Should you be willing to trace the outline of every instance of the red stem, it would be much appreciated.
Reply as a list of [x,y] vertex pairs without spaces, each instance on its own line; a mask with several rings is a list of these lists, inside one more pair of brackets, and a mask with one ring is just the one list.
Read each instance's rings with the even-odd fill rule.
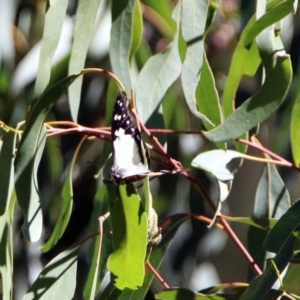
[[155,269],[148,260],[146,263],[146,266],[153,274],[163,286],[167,289],[169,289],[170,288],[168,284],[166,282]]

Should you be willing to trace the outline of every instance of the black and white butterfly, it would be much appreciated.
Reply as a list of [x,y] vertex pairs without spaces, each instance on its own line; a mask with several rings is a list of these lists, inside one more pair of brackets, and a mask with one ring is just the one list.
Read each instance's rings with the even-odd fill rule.
[[169,171],[167,170],[162,170],[158,172],[151,172],[149,168],[150,166],[150,159],[148,150],[142,139],[140,130],[137,128],[128,108],[129,103],[125,94],[120,92],[117,97],[113,110],[111,130],[111,135],[113,159],[113,166],[109,175],[111,181],[118,184],[125,184],[137,181],[148,176],[157,176],[168,173],[176,173],[186,171],[181,169]]
[[129,103],[124,94],[120,92],[117,97],[113,111],[111,131],[111,135],[113,158],[114,163],[110,174],[110,178],[114,183],[122,184],[137,181],[147,176],[150,172],[149,168],[150,162],[148,151],[141,137],[141,133],[138,128],[137,128],[128,108]]

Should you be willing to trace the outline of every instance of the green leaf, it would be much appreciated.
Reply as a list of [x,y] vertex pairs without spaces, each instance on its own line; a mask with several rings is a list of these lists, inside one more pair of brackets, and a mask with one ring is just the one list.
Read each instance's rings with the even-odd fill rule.
[[0,191],[1,189],[0,198],[0,216],[4,214],[7,208],[7,206],[12,195],[14,187],[14,176],[13,178],[14,170],[14,160],[15,154],[16,140],[17,134],[10,132],[6,132],[0,141],[0,164],[1,168],[0,185]]
[[254,213],[254,218],[279,218],[287,211],[291,204],[289,193],[284,184],[278,172],[276,167],[272,164],[267,164],[265,167],[257,188],[255,200]]
[[[231,294],[226,294],[206,293],[208,294],[198,293],[187,289],[181,288],[172,288],[163,291],[155,296],[157,300],[238,300],[245,289],[245,287],[231,287]],[[282,296],[283,291],[278,290],[270,290],[263,300],[271,300],[278,299],[282,298],[283,300],[287,298]],[[215,287],[213,287],[205,290],[211,290]],[[260,297],[256,299],[261,299]],[[219,286],[216,287],[219,288]]]
[[63,203],[62,209],[58,220],[55,225],[55,227],[49,239],[44,246],[39,249],[44,253],[49,251],[59,240],[65,231],[70,219],[72,211],[73,205],[73,186],[72,182],[73,174],[73,170],[79,150],[85,139],[84,136],[79,144],[75,152],[69,167],[68,175],[62,189],[61,195]]
[[232,217],[223,215],[222,218],[223,218],[228,221],[251,225],[253,227],[260,228],[258,229],[268,230],[274,227],[278,220],[277,219],[267,218],[259,218],[259,219],[248,217]]
[[225,295],[211,294],[207,295],[199,293],[183,288],[171,288],[163,291],[156,295],[155,294],[155,299],[160,300],[209,300],[207,299],[213,300],[238,299],[236,296],[232,295]]
[[[253,16],[244,29],[234,52],[230,66],[229,72],[227,78],[224,89],[222,99],[224,116],[227,118],[234,112],[235,108],[235,98],[238,87],[243,75],[254,76],[259,66],[261,61],[256,43],[252,43],[250,49],[247,49],[244,45],[244,41],[247,34],[249,30],[256,20]],[[246,152],[246,146],[238,143],[234,143],[236,149],[241,152]],[[247,139],[248,134],[244,134],[243,138]]]
[[[2,173],[0,182],[1,184],[1,211],[3,208],[3,212],[0,218],[0,264],[1,290],[0,295],[5,299],[13,299],[13,293],[14,287],[12,277],[13,279],[13,240],[14,226],[13,221],[15,202],[16,198],[13,192],[13,161],[15,149],[16,138],[17,134],[13,134],[8,131],[0,142],[0,164]],[[5,157],[7,161],[4,160]]]
[[[163,36],[169,40],[171,40],[173,37],[176,31],[176,25],[172,17],[172,12],[174,4],[170,2],[166,1],[162,1],[144,0],[143,3],[151,8],[151,13],[155,18],[155,25]],[[148,8],[147,6],[146,9]]]
[[62,0],[60,1],[51,1],[45,17],[45,23],[44,28],[43,37],[41,41],[41,48],[39,60],[38,71],[36,80],[34,93],[38,96],[44,91],[48,84],[50,79],[51,71],[51,62],[58,45],[65,17],[68,0]]
[[15,201],[15,197],[10,199],[10,204],[4,215],[0,216],[0,263],[1,285],[2,286],[1,293],[4,299],[13,299],[13,279],[12,281],[13,275],[13,227],[13,211]]
[[119,300],[119,296],[127,291],[127,289],[125,289],[122,291],[116,288],[113,282],[111,281],[110,281],[101,294],[100,297],[97,297],[97,300],[110,300],[112,299]]
[[[101,281],[102,281],[105,274],[106,264],[108,257],[112,251],[112,240],[111,235],[107,233],[111,231],[111,226],[108,219],[103,225],[103,230],[106,234],[102,235],[102,245],[99,234],[92,240],[88,250],[87,259],[90,267],[84,287],[84,299],[94,299],[99,290]],[[90,232],[94,233],[99,232],[99,228],[100,224],[99,217],[105,215],[108,211],[108,199],[107,190],[103,182],[103,165],[109,154],[110,150],[110,145],[104,142],[101,158],[100,165],[101,167],[99,179],[100,186],[94,198],[94,202],[93,203],[94,207],[92,215],[90,219]]]
[[[269,232],[264,245],[265,250],[276,253],[276,256],[272,258],[272,259],[280,273],[283,271],[289,262],[293,254],[293,250],[296,239],[294,235],[294,231],[299,230],[300,222],[299,216],[300,210],[300,201],[297,201],[278,221],[271,231]],[[253,280],[251,282],[249,286],[246,290],[241,299],[264,299],[264,297],[269,291],[278,278],[273,265],[269,260],[263,274],[258,276]]]
[[[152,251],[150,257],[150,262],[153,267],[158,270],[167,252],[180,225],[184,222],[190,219],[190,214],[176,214],[178,215],[173,215],[164,219],[160,224],[162,231],[162,241]],[[102,294],[100,299],[116,299],[120,300],[135,299],[144,299],[150,286],[152,282],[154,277],[152,272],[147,271],[145,277],[143,285],[135,291],[126,289],[120,293],[116,296],[111,298],[102,298]],[[108,289],[110,293],[117,293],[118,291],[116,288],[112,290],[111,285]],[[106,291],[106,295],[109,293]]]
[[125,288],[135,289],[143,284],[145,273],[144,267],[147,244],[147,217],[140,200],[131,183],[127,185],[118,185],[118,196],[114,193],[115,186],[108,186],[108,189],[110,201],[110,213],[113,231],[113,244],[114,250],[108,259],[107,266],[108,270],[112,272],[116,287],[121,290]]
[[185,59],[183,63],[181,75],[182,86],[187,104],[191,112],[197,117],[203,121],[213,126],[213,123],[209,120],[207,116],[201,113],[201,105],[197,109],[196,102],[196,90],[200,80],[201,73],[203,57],[203,45],[205,29],[208,7],[209,3],[205,0],[184,0],[182,3],[182,20],[181,24],[182,28],[182,34],[183,38],[187,44],[187,49]]
[[30,288],[22,300],[27,300],[38,299],[42,300],[51,299],[71,299],[73,298],[76,286],[77,259],[79,248],[78,246],[74,246],[61,253],[52,260],[43,270],[37,279]]
[[109,52],[110,60],[113,72],[121,81],[125,87],[126,93],[130,95],[132,87],[129,59],[130,57],[133,40],[133,32],[132,28],[133,22],[133,17],[135,2],[135,0],[124,0],[121,2],[118,0],[112,0],[112,19],[113,19],[111,31],[111,35],[110,48]]
[[[22,209],[25,216],[24,233],[27,239],[31,241],[36,241],[39,239],[42,227],[42,220],[40,208],[39,196],[36,189],[37,183],[34,179],[35,174],[34,171],[34,165],[37,169],[37,153],[43,149],[41,141],[45,142],[45,128],[43,131],[43,123],[47,114],[60,96],[69,85],[81,74],[79,73],[70,76],[64,79],[57,84],[50,88],[41,95],[33,107],[30,113],[20,142],[15,160],[15,184],[18,201]],[[38,223],[31,223],[35,220]],[[31,219],[35,216],[34,220]]]
[[299,131],[300,125],[300,117],[299,119],[300,113],[300,88],[299,79],[298,77],[297,83],[298,89],[297,87],[295,98],[295,102],[292,111],[291,115],[290,128],[290,136],[293,159],[296,166],[300,166],[300,129]]
[[288,55],[278,55],[275,67],[266,74],[266,78],[264,83],[260,90],[253,96],[243,103],[223,124],[208,132],[203,132],[204,136],[210,140],[216,142],[228,141],[228,140],[237,138],[248,131],[267,118],[277,109],[283,100],[286,94],[290,84],[292,76],[292,71],[290,59]]
[[226,200],[230,192],[232,185],[232,181],[234,177],[232,173],[227,169],[227,165],[231,160],[235,158],[240,158],[244,155],[240,153],[232,150],[223,151],[225,150],[212,150],[198,155],[194,158],[192,162],[192,166],[198,168],[202,169],[212,174],[217,182],[218,190],[218,199],[217,208],[214,215],[213,221],[211,222],[210,227],[214,222],[222,207],[220,203]]
[[192,162],[192,166],[198,168],[203,169],[213,174],[218,180],[222,181],[226,181],[233,180],[234,177],[232,173],[227,169],[227,165],[231,160],[235,158],[239,158],[243,157],[243,154],[232,150],[213,150],[211,151],[205,152],[198,155],[194,158]]
[[[37,144],[31,145],[31,148],[35,150],[34,156],[33,156],[31,161],[26,165],[23,171],[18,177],[16,170],[15,179],[15,184],[18,202],[23,212],[24,218],[24,222],[22,226],[22,231],[25,237],[30,241],[34,242],[39,240],[42,231],[43,221],[41,206],[39,195],[38,187],[37,174],[39,164],[42,156],[46,141],[46,128],[44,125],[42,129],[37,137],[32,137],[32,142]],[[19,153],[18,151],[15,162],[15,168],[17,171],[17,160]],[[24,148],[24,142],[23,145]]]
[[[78,0],[78,7],[76,13],[76,20],[74,34],[74,38],[69,66],[69,75],[77,72],[81,72],[84,67],[85,62],[88,49],[94,30],[95,19],[96,19],[98,8],[101,0]],[[78,112],[79,108],[81,95],[82,77],[79,77],[69,89],[69,102],[71,114],[73,121],[77,121]]]
[[294,0],[286,0],[276,5],[269,10],[260,18],[252,25],[245,38],[245,39],[244,43],[245,47],[249,46],[252,42],[263,30],[281,20],[289,14],[293,12],[294,8],[293,6],[294,2]]
[[[274,164],[266,164],[262,174],[256,191],[253,218],[254,222],[264,224],[270,228],[270,218],[274,218],[278,219],[287,211],[291,204],[289,194]],[[251,227],[250,226],[248,234],[248,244],[250,253],[262,270],[265,266],[266,251],[263,248],[263,243],[267,235],[266,231]],[[254,275],[251,269],[249,272]]]
[[259,53],[255,42],[252,44],[250,49],[245,48],[244,43],[245,38],[252,25],[256,22],[254,17],[250,19],[250,20],[244,29],[234,52],[230,66],[229,72],[227,78],[225,85],[222,99],[223,103],[224,116],[227,118],[233,113],[234,109],[235,96],[241,79],[244,74],[246,75],[253,76],[256,72],[261,60],[260,61]]
[[[201,113],[207,117],[214,125],[204,122],[203,126],[204,125],[207,130],[213,129],[217,125],[221,124],[223,120],[222,121],[222,116],[218,94],[217,89],[216,91],[215,83],[212,71],[207,60],[206,55],[204,51],[203,63],[201,73],[201,78],[197,88],[196,93],[197,105]],[[220,142],[219,148],[225,149],[225,144]]]
[[142,40],[143,32],[143,21],[141,8],[140,3],[140,1],[136,0],[135,1],[133,9],[132,32],[132,40],[129,58],[129,63],[132,59],[132,58],[135,54],[139,48]]
[[145,124],[151,115],[160,103],[167,90],[178,77],[181,70],[181,61],[178,49],[178,44],[180,7],[178,4],[174,10],[174,18],[177,23],[177,31],[173,41],[172,42],[163,53],[156,54],[149,59],[143,68],[139,75],[136,89],[137,109],[140,117]]

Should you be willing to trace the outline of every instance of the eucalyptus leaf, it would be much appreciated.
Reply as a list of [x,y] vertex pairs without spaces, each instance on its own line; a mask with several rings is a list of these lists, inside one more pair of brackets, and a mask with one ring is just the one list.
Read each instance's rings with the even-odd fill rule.
[[228,181],[233,180],[234,177],[232,173],[228,170],[226,166],[231,160],[235,158],[239,158],[243,157],[243,154],[232,150],[214,150],[205,152],[198,155],[194,158],[192,162],[192,166],[205,170],[213,174],[218,180],[223,181]]
[[[74,38],[73,45],[71,51],[71,56],[69,64],[69,75],[77,72],[81,72],[84,66],[89,45],[92,38],[96,18],[99,5],[101,0],[79,0],[77,9],[76,14],[76,20],[74,34]],[[69,104],[72,118],[76,123],[79,109],[81,95],[82,77],[76,79],[73,85],[69,87]]]
[[[42,215],[40,209],[40,200],[37,191],[37,182],[34,178],[36,175],[38,164],[44,145],[46,137],[46,131],[43,124],[47,114],[63,92],[80,75],[80,73],[67,77],[43,93],[36,102],[29,114],[24,132],[18,148],[14,164],[15,168],[15,184],[18,201],[23,211],[25,217],[24,230],[25,237],[31,241],[37,241],[40,237],[42,226]],[[36,223],[33,223],[34,219]]]
[[53,247],[59,240],[65,231],[70,219],[72,211],[73,205],[73,185],[72,181],[74,164],[75,164],[79,149],[86,137],[83,137],[76,150],[72,159],[66,179],[62,189],[61,195],[63,203],[62,209],[59,218],[56,223],[55,227],[50,237],[47,242],[44,246],[40,248],[41,252],[46,252],[53,248]]
[[17,134],[10,132],[6,132],[0,142],[0,164],[1,168],[0,185],[0,191],[1,189],[0,198],[0,216],[4,214],[7,209],[10,200],[13,192],[14,186],[14,162],[15,154],[16,140]]
[[300,117],[299,119],[300,111],[300,85],[298,85],[295,96],[295,100],[292,111],[291,115],[290,126],[291,147],[292,149],[293,159],[296,166],[300,166],[300,129],[299,131],[300,125]]
[[182,3],[182,10],[181,8],[182,20],[181,25],[183,38],[187,44],[187,49],[185,59],[182,67],[181,78],[183,90],[187,104],[191,112],[197,117],[211,125],[214,125],[208,118],[207,116],[201,113],[201,106],[197,109],[196,100],[196,90],[200,80],[203,59],[204,39],[206,21],[209,3],[205,0],[184,0]]
[[13,275],[13,230],[14,232],[13,220],[15,200],[15,195],[13,192],[14,183],[13,172],[13,164],[15,152],[15,147],[17,135],[16,133],[6,132],[0,142],[0,163],[2,175],[0,177],[0,206],[1,210],[0,223],[0,267],[1,283],[2,287],[1,292],[3,299],[13,299],[13,292],[14,288],[12,279]]
[[130,95],[132,87],[132,83],[129,60],[132,53],[131,46],[135,47],[133,40],[133,32],[132,30],[134,10],[135,5],[135,0],[123,1],[121,5],[119,0],[112,0],[112,23],[111,34],[110,49],[109,54],[113,72],[121,81],[125,87],[126,93]]
[[108,186],[108,189],[110,201],[110,211],[113,233],[113,245],[114,249],[107,262],[107,267],[109,271],[111,271],[115,285],[120,291],[126,288],[135,289],[143,284],[145,273],[144,266],[146,254],[147,242],[147,234],[148,228],[147,221],[147,217],[140,200],[131,183],[126,185],[118,185],[117,187],[118,195],[113,190],[117,186]]
[[66,250],[61,253],[50,262],[44,269],[23,298],[23,300],[27,300],[38,299],[42,300],[51,299],[71,299],[73,296],[75,291],[76,285],[77,259],[79,248],[78,246],[74,246]]
[[270,290],[277,279],[277,270],[281,273],[286,267],[293,255],[293,250],[296,239],[293,232],[299,231],[300,225],[299,215],[300,211],[300,201],[296,201],[278,221],[269,233],[264,244],[264,248],[268,251],[276,253],[276,257],[271,258],[277,269],[276,271],[273,265],[268,259],[267,265],[262,275],[260,275],[253,279],[243,295],[240,299],[264,299],[264,297]]
[[137,110],[141,119],[145,124],[151,115],[158,106],[167,90],[180,74],[181,70],[181,61],[178,48],[179,29],[180,17],[180,4],[175,6],[173,16],[177,23],[177,30],[173,40],[171,43],[163,53],[156,54],[149,59],[141,71],[138,78],[136,88]]
[[294,10],[294,0],[285,0],[278,4],[273,7],[269,10],[260,18],[256,21],[250,29],[245,38],[245,39],[244,43],[246,47],[250,45],[252,42],[263,30],[281,20],[289,14],[293,12]]
[[49,5],[45,18],[45,22],[42,41],[37,75],[36,80],[34,93],[38,96],[44,91],[48,84],[50,79],[51,71],[51,62],[58,45],[63,26],[63,23],[65,18],[68,1],[66,0],[57,1],[51,5]]
[[292,77],[291,61],[288,55],[278,55],[275,67],[266,74],[266,78],[260,90],[253,96],[246,101],[227,119],[220,125],[214,129],[208,132],[203,132],[204,136],[210,140],[216,142],[228,141],[228,140],[237,138],[251,129],[267,118],[279,107],[285,96],[289,87]]
[[[185,222],[190,219],[190,214],[176,214],[178,215],[173,215],[166,218],[159,224],[162,230],[162,241],[155,247],[152,250],[149,261],[151,263],[152,267],[158,270],[167,252],[167,250],[170,246],[177,231],[181,225]],[[147,292],[150,287],[153,280],[154,276],[150,270],[147,270],[144,281],[143,286],[134,291],[125,289],[119,297],[118,300],[137,299],[145,299]]]

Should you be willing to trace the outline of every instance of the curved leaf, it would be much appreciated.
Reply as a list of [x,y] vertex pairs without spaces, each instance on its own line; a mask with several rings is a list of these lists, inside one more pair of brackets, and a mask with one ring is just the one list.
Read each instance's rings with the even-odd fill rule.
[[245,48],[244,43],[245,38],[248,32],[252,26],[255,22],[255,18],[253,16],[244,29],[234,52],[230,66],[229,72],[227,78],[225,85],[222,99],[223,101],[223,109],[225,118],[227,118],[233,113],[234,109],[234,105],[235,97],[238,87],[239,83],[242,78],[244,74],[251,76],[254,75],[261,61],[256,43],[252,43],[251,48],[249,49]]
[[132,40],[129,58],[129,63],[135,54],[140,46],[142,40],[143,32],[143,24],[142,13],[140,3],[140,1],[136,0],[135,1],[133,11],[132,29],[133,31],[132,36]]
[[203,45],[206,21],[209,2],[205,0],[184,0],[182,3],[181,15],[182,13],[182,20],[181,24],[182,28],[182,34],[183,38],[187,44],[187,49],[185,59],[182,67],[181,78],[183,90],[190,111],[204,122],[213,125],[206,115],[201,113],[201,106],[197,108],[196,103],[196,90],[200,80],[203,57]]
[[[35,214],[35,210],[39,207],[39,197],[36,190],[36,182],[32,180],[34,175],[34,162],[36,158],[37,152],[41,150],[40,144],[40,140],[43,136],[42,132],[43,130],[43,123],[47,114],[60,96],[64,91],[81,73],[78,73],[70,76],[64,79],[43,93],[33,107],[27,121],[25,129],[23,133],[21,141],[19,145],[14,164],[15,168],[15,184],[18,201],[26,217],[25,218],[26,222],[30,210],[30,219]],[[27,239],[34,241],[38,240],[39,238],[42,227],[41,220],[41,212],[37,211],[38,224],[33,225],[26,229],[24,233]],[[31,228],[36,232],[30,232]],[[45,131],[44,133],[44,139],[45,137]]]
[[[276,224],[276,220],[270,218],[280,218],[284,212],[285,213],[291,204],[289,194],[276,168],[273,164],[266,164],[262,174],[256,191],[253,218],[252,218],[256,225],[261,224],[263,228],[271,228]],[[263,246],[264,241],[267,235],[267,231],[257,228],[250,227],[248,233],[248,245],[249,251],[253,258],[260,267],[264,270],[266,257],[267,254]],[[251,269],[249,269],[249,274],[252,278],[254,275]]]
[[72,299],[75,291],[76,285],[77,259],[79,248],[78,246],[74,246],[66,250],[53,259],[43,270],[37,279],[27,292],[23,299],[24,300],[41,299],[39,300],[54,299]]
[[[197,105],[201,113],[203,113],[214,125],[211,124],[204,121],[204,125],[207,130],[209,130],[222,123],[222,116],[218,94],[217,89],[216,91],[215,81],[205,53],[204,51],[202,70],[201,68],[201,78],[196,90]],[[220,143],[218,146],[221,148],[225,149],[225,145]]]
[[168,39],[172,39],[176,30],[176,25],[172,17],[173,3],[166,1],[160,1],[146,0],[142,2],[148,6],[146,9],[150,7],[152,11],[151,13],[156,16],[155,17],[156,21],[157,20],[155,25],[163,36]]
[[123,84],[128,95],[130,95],[132,87],[131,75],[130,70],[129,60],[131,51],[131,47],[133,42],[132,31],[133,16],[135,3],[135,0],[122,1],[122,5],[120,5],[120,1],[116,0],[112,0],[112,22],[110,48],[109,52],[112,69],[115,75],[120,79]]
[[50,237],[47,242],[44,246],[40,248],[41,252],[46,252],[53,248],[53,247],[59,240],[65,231],[70,219],[72,211],[73,205],[73,186],[72,182],[73,174],[73,170],[79,150],[83,143],[86,138],[86,136],[81,139],[81,140],[75,151],[74,155],[70,164],[68,174],[65,182],[63,186],[61,194],[63,203],[62,209],[59,218],[56,223],[53,231]]
[[0,164],[1,168],[0,185],[0,191],[1,189],[0,198],[0,216],[4,214],[7,208],[7,206],[12,195],[13,190],[14,186],[14,176],[13,178],[14,171],[14,160],[15,154],[16,140],[17,134],[10,132],[6,132],[0,142]]
[[269,218],[261,218],[259,219],[247,217],[232,217],[224,215],[222,215],[222,218],[228,221],[251,225],[253,227],[255,227],[261,229],[268,230],[274,227],[278,220],[277,219]]
[[228,141],[228,140],[237,138],[248,131],[267,118],[276,110],[283,100],[286,94],[290,84],[292,76],[292,71],[290,59],[288,55],[278,55],[275,67],[271,71],[267,73],[265,81],[261,89],[253,96],[241,105],[223,124],[208,132],[203,132],[204,136],[210,140],[216,142]]
[[[78,7],[76,13],[76,21],[74,35],[74,40],[71,52],[71,56],[69,64],[69,75],[81,71],[84,67],[86,56],[88,49],[94,30],[94,25],[97,14],[98,8],[101,0],[78,0]],[[76,122],[80,103],[82,81],[82,77],[79,77],[69,89],[69,102],[72,119]]]
[[0,198],[1,211],[0,222],[0,266],[1,284],[2,288],[0,293],[3,299],[13,299],[13,292],[14,288],[12,279],[13,275],[13,234],[14,226],[13,221],[15,198],[13,191],[13,162],[15,151],[15,146],[17,133],[7,132],[0,141],[0,164],[1,168],[0,185],[0,191],[1,189]]
[[[39,240],[42,230],[43,225],[43,221],[40,201],[38,187],[37,174],[38,168],[46,142],[46,130],[45,126],[43,126],[38,136],[31,139],[32,143],[31,148],[35,150],[32,160],[28,163],[19,175],[15,174],[15,184],[18,202],[23,212],[24,218],[24,223],[22,226],[22,231],[25,237],[30,241],[34,242]],[[16,164],[19,153],[18,151],[15,162]],[[15,168],[17,171],[17,166],[15,163]]]
[[269,10],[260,18],[256,21],[250,29],[245,38],[245,39],[244,43],[245,47],[249,46],[252,42],[263,30],[281,20],[289,14],[293,12],[294,10],[294,0],[285,0],[287,1],[283,1],[277,5],[276,5]]
[[205,152],[198,155],[194,158],[192,162],[192,166],[203,169],[213,174],[218,180],[225,181],[233,180],[234,176],[226,167],[229,162],[234,158],[243,157],[243,154],[232,150],[214,150]]
[[108,189],[110,201],[110,213],[113,231],[113,242],[114,250],[108,259],[107,266],[108,270],[112,272],[116,287],[121,290],[126,288],[135,289],[143,284],[145,273],[144,267],[147,244],[147,217],[140,200],[134,189],[132,184],[117,186],[119,195],[114,195],[115,186],[109,186]]
[[[190,214],[178,214],[166,218],[159,224],[162,230],[162,239],[158,246],[153,249],[150,256],[149,260],[153,268],[158,270],[167,252],[167,250],[171,244],[176,233],[179,227],[184,222],[190,219]],[[144,281],[143,286],[139,288],[135,291],[133,291],[126,289],[118,296],[117,300],[138,299],[144,299],[150,286],[152,282],[154,277],[152,272],[148,271],[147,270]]]
[[233,295],[211,294],[207,295],[200,293],[195,292],[184,288],[171,288],[163,291],[156,295],[155,294],[155,299],[160,300],[190,300],[223,300],[230,299],[235,300],[233,299],[238,299],[237,297]]
[[51,73],[51,62],[54,54],[58,45],[65,17],[68,0],[61,0],[59,1],[51,1],[45,17],[45,22],[42,41],[37,75],[34,93],[38,96],[44,91],[49,82]]
[[280,218],[288,209],[291,205],[290,197],[289,193],[280,176],[276,167],[272,164],[267,164],[265,167],[257,188],[255,199],[254,214],[253,216],[256,218]]
[[277,270],[274,268],[273,264],[269,261],[263,274],[256,277],[250,284],[240,299],[264,299],[264,298],[278,278],[276,271],[282,272],[285,268],[293,255],[293,250],[296,239],[294,235],[295,230],[299,231],[300,225],[300,221],[299,217],[300,211],[300,201],[297,201],[278,221],[271,231],[269,233],[264,244],[264,248],[268,251],[276,253],[276,256],[272,259],[276,266]]
[[291,145],[293,157],[294,162],[296,166],[300,166],[300,129],[299,131],[300,125],[300,117],[299,119],[300,113],[300,86],[298,82],[298,86],[295,97],[296,98],[293,107],[291,115],[290,128]]
[[[106,264],[108,257],[112,251],[112,238],[110,234],[104,234],[101,238],[99,233],[91,242],[87,256],[87,258],[90,268],[85,282],[83,296],[84,294],[84,299],[95,299],[95,295],[99,292],[100,285],[106,273],[102,271],[106,269]],[[92,215],[90,219],[90,232],[94,233],[99,231],[100,222],[99,217],[104,215],[109,211],[108,204],[108,200],[107,189],[103,183],[103,165],[109,155],[110,150],[110,146],[108,143],[104,143],[101,158],[99,164],[101,167],[99,178],[98,178],[100,186],[94,198],[94,202],[93,203],[94,207]],[[111,226],[110,222],[104,222],[103,227],[103,232],[111,232]]]
[[174,18],[177,23],[177,31],[173,41],[166,50],[162,53],[157,54],[151,57],[147,62],[139,75],[136,90],[137,110],[141,119],[145,124],[151,115],[160,103],[167,90],[178,77],[181,70],[181,61],[178,50],[179,20],[179,12],[180,8],[178,4],[174,10]]
[[[112,251],[112,239],[110,234],[104,234],[102,238],[101,238],[99,233],[92,241],[89,250],[87,258],[90,266],[84,288],[84,299],[96,299],[95,295],[99,292],[100,286],[105,275],[106,264],[108,257]],[[93,212],[91,219],[91,223],[90,228],[93,233],[99,231],[100,222],[99,217],[105,214],[108,210],[108,201],[107,192],[104,184],[102,184],[99,189],[95,197],[94,202],[94,207],[96,207]],[[105,222],[103,225],[103,231],[107,232],[111,232],[111,227],[109,222]]]
[[217,181],[218,189],[218,199],[217,208],[215,212],[214,217],[209,227],[213,225],[222,207],[221,202],[226,200],[230,192],[232,185],[232,181],[234,177],[232,173],[227,169],[227,165],[231,160],[235,158],[240,158],[244,155],[240,153],[232,150],[223,151],[225,150],[212,150],[198,155],[192,162],[192,166],[198,168],[205,170],[213,175],[215,180]]

